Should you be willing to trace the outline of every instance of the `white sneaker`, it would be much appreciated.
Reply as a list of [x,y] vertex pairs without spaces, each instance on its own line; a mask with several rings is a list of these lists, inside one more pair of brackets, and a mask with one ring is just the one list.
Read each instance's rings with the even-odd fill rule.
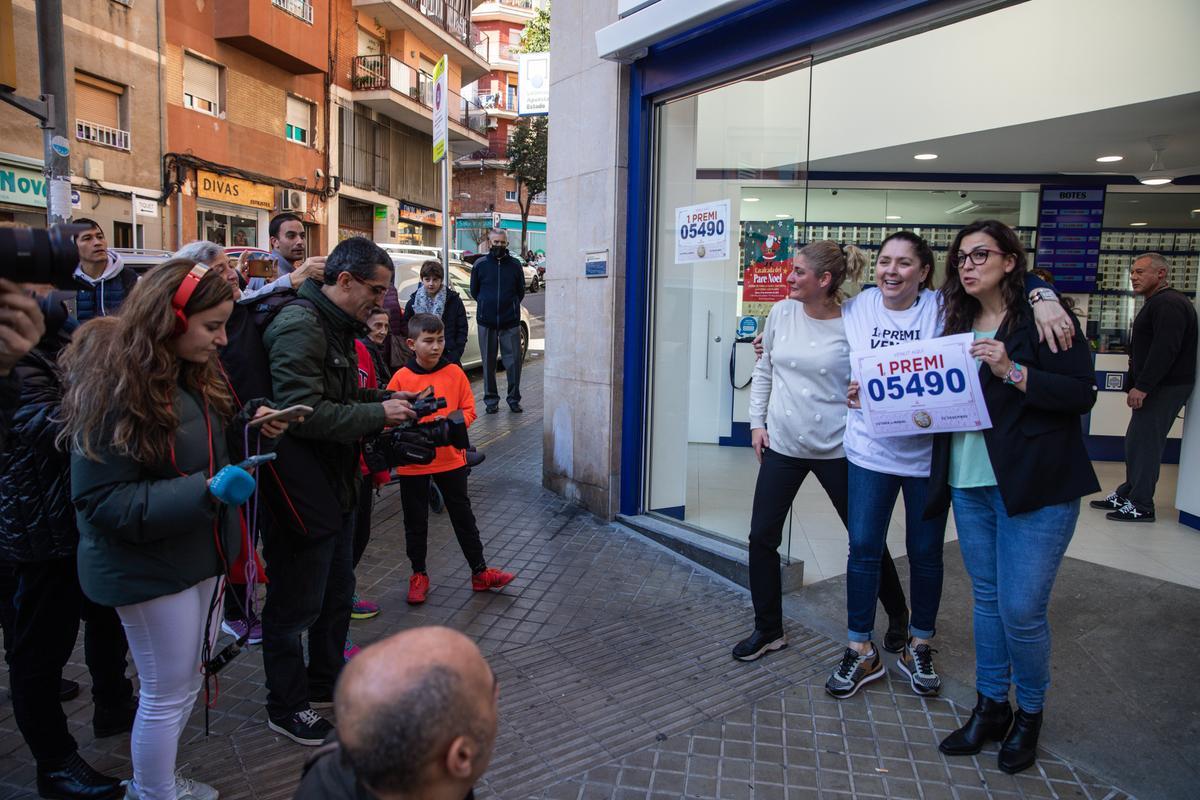
[[[208,785],[183,776],[177,771],[175,778],[175,786],[176,800],[218,800],[219,794],[216,789]],[[132,779],[126,785],[125,800],[142,800],[134,786]]]

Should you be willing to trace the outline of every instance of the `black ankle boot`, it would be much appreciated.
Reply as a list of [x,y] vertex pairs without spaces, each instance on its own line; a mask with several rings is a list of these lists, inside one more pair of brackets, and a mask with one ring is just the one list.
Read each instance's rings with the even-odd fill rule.
[[123,796],[124,790],[119,779],[108,776],[96,771],[77,752],[60,761],[39,763],[37,769],[37,783],[38,793],[44,798],[53,798],[61,800],[106,800]]
[[909,624],[910,619],[907,609],[902,615],[895,617],[889,616],[889,625],[883,638],[883,647],[887,652],[898,653],[902,652],[910,637]]
[[1035,763],[1038,741],[1043,718],[1043,712],[1030,713],[1018,708],[1012,728],[1002,745],[998,759],[998,767],[1006,773],[1015,774],[1028,768]]
[[1008,701],[996,701],[977,693],[977,703],[970,718],[965,725],[947,736],[939,745],[939,750],[948,755],[973,755],[979,753],[983,745],[988,741],[1000,741],[1005,737],[1014,716]]

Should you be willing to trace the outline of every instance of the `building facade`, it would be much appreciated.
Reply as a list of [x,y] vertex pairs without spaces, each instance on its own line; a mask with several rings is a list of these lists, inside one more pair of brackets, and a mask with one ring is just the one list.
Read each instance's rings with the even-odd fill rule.
[[[1127,269],[1134,254],[1157,249],[1172,263],[1171,284],[1195,299],[1200,281],[1200,56],[1185,33],[1200,29],[1200,7],[1185,0],[1153,0],[1135,7],[1115,0],[1035,0],[1014,4],[966,0],[954,3],[850,1],[786,4],[765,0],[607,0],[555,6],[556,37],[551,93],[556,125],[550,138],[547,290],[544,478],[546,485],[606,516],[620,516],[669,537],[744,552],[757,464],[749,445],[748,378],[755,359],[747,341],[787,289],[760,245],[769,236],[789,250],[819,238],[860,246],[873,255],[890,231],[913,229],[932,245],[941,275],[953,234],[974,219],[997,218],[1016,228],[1037,267],[1045,267],[1074,302],[1095,355],[1100,398],[1084,423],[1093,460],[1118,460],[1129,414],[1123,390],[1129,327],[1142,301],[1129,290]],[[845,559],[845,541],[833,509],[815,490],[788,521],[783,549],[790,558],[814,564]],[[1176,424],[1163,461],[1181,461],[1176,505],[1183,523],[1200,525],[1200,425]],[[1112,59],[1146,18],[1162,23],[1153,60]],[[695,206],[721,223],[703,254],[689,244],[679,216]],[[1073,44],[1070,62],[1033,56],[1061,50],[1065,41]],[[776,275],[775,290],[762,288],[761,275]]]
[[294,211],[306,222],[310,254],[323,253],[332,187],[330,176],[326,81],[330,35],[329,5],[305,0],[213,0],[204,4],[182,0],[164,0],[166,20],[163,65],[168,144],[161,165],[170,193],[168,216],[172,246],[202,238],[227,246],[244,245],[269,247],[268,223],[271,216],[282,211]]
[[[96,3],[85,0],[64,1],[64,58],[67,78],[68,130],[61,133],[69,141],[73,216],[91,218],[100,224],[111,246],[158,248],[166,241],[160,214],[162,195],[161,166],[165,132],[165,111],[160,101],[166,77],[160,68],[158,32],[161,28],[160,7],[155,3]],[[47,191],[43,174],[43,135],[38,120],[6,105],[0,121],[0,220],[45,227]],[[18,95],[36,98],[40,92],[35,12],[33,2],[17,2],[13,6]]]
[[[489,71],[469,89],[486,114],[487,146],[456,161],[451,206],[455,217],[455,248],[477,252],[493,224],[506,230],[514,250],[520,245],[521,213],[517,182],[507,171],[507,144],[518,119],[518,53],[524,28],[534,17],[539,3],[534,0],[488,0],[474,10],[472,19],[486,41]],[[528,221],[526,248],[545,253],[545,195],[533,198]]]
[[487,144],[484,110],[462,90],[488,71],[486,43],[469,18],[478,0],[442,0],[436,3],[407,0],[334,0],[335,18],[330,60],[333,66],[328,107],[332,122],[331,143],[334,175],[338,177],[338,197],[330,206],[330,243],[358,234],[380,242],[439,245],[443,232],[440,167],[432,162],[433,74],[438,59],[448,56],[449,120],[447,125],[451,159],[480,149]]

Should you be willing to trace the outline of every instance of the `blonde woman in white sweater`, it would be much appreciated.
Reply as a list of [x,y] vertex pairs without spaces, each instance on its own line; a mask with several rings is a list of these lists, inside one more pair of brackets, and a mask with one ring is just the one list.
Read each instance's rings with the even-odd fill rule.
[[767,319],[762,341],[763,353],[753,372],[750,406],[751,438],[760,466],[753,502],[749,546],[749,574],[755,614],[755,631],[732,649],[734,658],[748,662],[785,646],[778,550],[785,520],[798,489],[810,473],[815,474],[844,523],[847,515],[847,462],[842,445],[846,418],[846,396],[850,373],[849,348],[841,315],[841,287],[848,272],[860,272],[868,260],[858,248],[826,240],[808,244],[793,257],[793,270],[788,277],[789,297],[774,306]]

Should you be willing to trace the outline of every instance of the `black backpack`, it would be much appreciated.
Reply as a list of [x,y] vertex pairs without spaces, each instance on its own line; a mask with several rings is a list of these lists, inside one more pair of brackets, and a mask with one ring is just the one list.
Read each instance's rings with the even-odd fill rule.
[[[260,489],[272,522],[309,538],[322,538],[338,533],[342,524],[340,503],[325,475],[325,467],[311,441],[285,433],[275,446],[276,460],[265,465],[260,475]],[[291,289],[280,289],[237,305],[226,324],[227,345],[220,354],[222,368],[236,405],[240,407],[252,399],[271,399],[273,394],[269,357],[263,341],[263,334],[274,319],[286,307],[296,303],[316,311],[316,307]]]

